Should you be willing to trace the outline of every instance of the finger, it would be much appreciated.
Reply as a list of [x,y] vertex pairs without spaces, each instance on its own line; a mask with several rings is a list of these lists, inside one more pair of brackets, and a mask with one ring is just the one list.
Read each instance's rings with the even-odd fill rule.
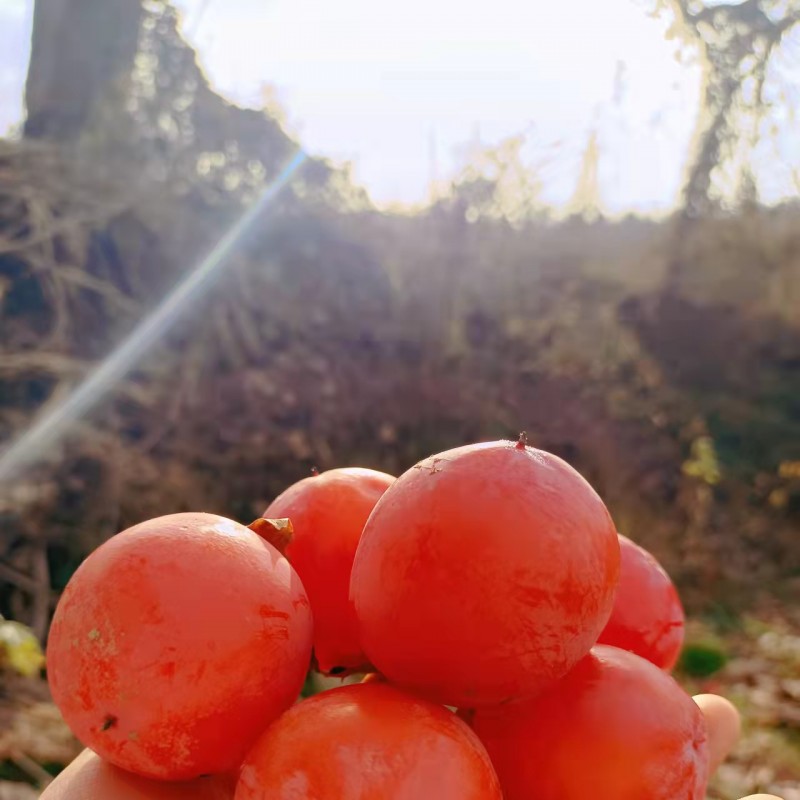
[[154,781],[122,771],[105,762],[92,751],[86,750],[62,771],[46,789],[39,800],[86,800],[91,797],[106,800],[232,800],[235,791],[233,776],[219,776],[180,783]]
[[731,703],[721,696],[708,695],[698,695],[694,699],[706,718],[708,730],[708,739],[710,770],[715,771],[726,758],[738,741],[741,731],[741,722],[739,713]]

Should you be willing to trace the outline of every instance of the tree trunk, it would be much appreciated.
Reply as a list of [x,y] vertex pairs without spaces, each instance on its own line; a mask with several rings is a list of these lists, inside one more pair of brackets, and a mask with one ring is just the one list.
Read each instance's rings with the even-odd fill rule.
[[35,0],[31,57],[26,86],[27,117],[24,129],[25,137],[68,140],[77,138],[85,127],[97,102],[101,100],[112,83],[130,71],[136,54],[143,11],[141,0]]

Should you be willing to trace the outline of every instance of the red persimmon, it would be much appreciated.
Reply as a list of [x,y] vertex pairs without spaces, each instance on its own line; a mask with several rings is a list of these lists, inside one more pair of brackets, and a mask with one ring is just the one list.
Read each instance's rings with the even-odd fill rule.
[[703,800],[708,776],[708,753],[705,721],[698,706],[667,673],[637,655],[599,644],[566,677],[534,699],[491,709],[478,709],[472,726],[486,746],[500,778],[506,800],[644,800]]
[[424,460],[398,478],[379,501],[367,523],[354,561],[350,591],[358,619],[362,645],[370,662],[392,683],[409,688],[445,705],[472,708],[527,697],[564,675],[590,650],[610,616],[619,570],[619,545],[615,527],[600,497],[576,471],[557,456],[517,443],[501,441],[458,448]]
[[310,608],[302,583],[286,559],[257,535],[238,523],[211,514],[176,514],[144,522],[110,539],[84,561],[66,587],[55,613],[47,649],[48,675],[54,700],[76,736],[105,759],[129,771],[151,778],[184,780],[235,769],[263,728],[293,703],[303,683],[311,657],[312,627]]
[[299,575],[308,594],[314,618],[314,650],[318,667],[325,674],[342,675],[360,670],[368,665],[359,643],[356,620],[349,598],[349,585],[354,556],[366,521],[378,500],[395,479],[390,475],[370,469],[343,468],[330,470],[302,480],[290,487],[272,502],[263,515],[268,518],[290,518],[294,530],[284,552]]
[[373,683],[344,686],[315,696],[293,707],[267,729],[244,761],[235,800],[289,800],[312,798],[320,800],[502,800],[496,774],[482,745],[473,732],[450,711],[382,683]]
[[665,670],[671,670],[679,657],[684,638],[685,616],[676,588],[666,572],[651,554],[624,536],[620,535],[621,559],[620,579],[611,616],[598,641],[633,652]]

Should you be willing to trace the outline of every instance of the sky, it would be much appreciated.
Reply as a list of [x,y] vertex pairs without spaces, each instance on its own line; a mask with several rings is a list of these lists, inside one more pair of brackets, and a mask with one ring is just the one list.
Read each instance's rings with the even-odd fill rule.
[[[698,64],[676,60],[677,44],[665,37],[667,21],[649,16],[645,0],[500,0],[478,3],[468,0],[407,0],[391,3],[372,0],[179,0],[185,36],[197,47],[201,63],[215,88],[234,102],[258,107],[267,96],[278,99],[286,114],[288,127],[310,152],[353,164],[353,175],[382,206],[423,204],[430,197],[432,179],[446,180],[458,173],[471,146],[491,146],[522,132],[526,134],[525,160],[542,166],[546,199],[555,205],[564,204],[573,193],[589,133],[596,130],[600,145],[600,190],[609,213],[667,211],[676,201],[699,104],[702,73]],[[29,45],[30,0],[0,0],[0,131],[22,119],[21,97]]]
[[603,197],[611,211],[669,209],[678,195],[688,144],[695,127],[701,81],[701,68],[676,61],[676,44],[666,40],[666,21],[651,18],[641,0],[573,0],[568,4],[546,0],[494,0],[492,4],[470,0],[405,0],[393,4],[362,0],[178,0],[185,13],[184,26],[213,82],[229,97],[257,105],[269,85],[287,112],[290,127],[310,150],[354,163],[354,174],[378,202],[418,203],[428,197],[432,177],[447,179],[457,171],[470,144],[492,145],[526,131],[530,163],[547,159],[546,190],[552,203],[564,203],[574,190],[583,151],[593,126],[597,128],[603,154],[600,172]]
[[29,55],[29,47],[30,25],[28,0],[0,0],[0,136],[4,133],[10,125],[18,123],[22,114],[22,88]]

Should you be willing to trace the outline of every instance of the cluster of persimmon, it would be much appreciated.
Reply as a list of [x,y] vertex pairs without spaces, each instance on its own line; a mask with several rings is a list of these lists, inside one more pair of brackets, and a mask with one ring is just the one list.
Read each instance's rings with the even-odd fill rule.
[[[181,513],[146,521],[111,538],[85,560],[68,585],[55,612],[48,647],[48,674],[54,700],[77,737],[89,748],[45,793],[47,800],[180,800],[586,800],[702,800],[709,766],[702,712],[670,676],[683,642],[684,615],[675,587],[652,556],[618,533],[600,496],[570,465],[553,455],[519,440],[463,446],[423,460],[398,478],[368,469],[335,469],[303,479],[280,495],[250,527],[211,514]],[[329,676],[369,675],[303,700],[298,699],[310,666]]]

